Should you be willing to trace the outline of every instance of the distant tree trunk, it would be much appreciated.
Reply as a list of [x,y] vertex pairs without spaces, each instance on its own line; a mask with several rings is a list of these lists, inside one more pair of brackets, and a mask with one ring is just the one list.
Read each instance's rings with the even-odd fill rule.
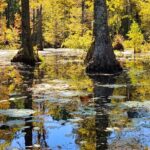
[[42,52],[43,48],[43,38],[42,23],[42,5],[37,9],[33,9],[33,20],[32,18],[33,24],[33,31],[32,36],[33,46],[37,46],[37,50],[41,50]]
[[42,4],[39,9],[37,11],[38,24],[37,29],[38,27],[37,32],[37,46],[38,50],[43,50],[43,37],[42,24]]
[[127,34],[130,28],[131,23],[130,16],[132,13],[131,8],[131,4],[130,0],[126,0],[127,4],[126,9],[127,16],[128,16],[127,20],[126,24],[127,22],[126,27],[127,25],[126,29],[127,27],[126,34]]
[[32,33],[31,37],[32,39],[32,43],[34,47],[36,44],[36,31],[37,27],[35,26],[37,26],[36,19],[36,9],[33,9],[32,24],[33,22]]
[[126,0],[125,12],[124,16],[125,14],[126,17],[122,19],[121,32],[123,35],[123,36],[127,38],[128,37],[127,34],[130,29],[130,26],[132,22],[131,17],[132,13],[131,4],[131,0]]
[[40,61],[39,60],[38,56],[34,56],[33,48],[31,38],[30,20],[29,5],[29,0],[21,0],[22,14],[22,48],[12,60],[12,62],[23,62],[27,64],[34,65],[36,61]]
[[11,5],[11,1],[9,0],[7,2],[7,7],[5,13],[6,13],[6,17],[7,23],[6,24],[8,29],[10,26],[10,13],[11,13],[10,9]]
[[64,40],[68,37],[67,26],[67,20],[69,19],[68,14],[69,14],[69,10],[67,6],[66,1],[64,1],[63,6],[63,29],[64,27],[63,32],[63,40]]
[[19,8],[17,4],[19,2],[16,0],[7,0],[6,3],[7,1],[7,6],[5,10],[6,19],[7,23],[6,21],[7,28],[10,28],[12,25],[14,28],[15,20],[15,15],[19,10]]
[[111,40],[109,36],[108,24],[107,19],[107,11],[106,0],[95,0],[94,5],[94,32],[94,41],[92,46],[92,50],[89,51],[90,55],[89,61],[87,65],[86,71],[89,73],[112,73],[117,72],[122,70],[121,66],[120,65],[117,61],[114,54],[112,45]]
[[54,36],[55,36],[54,43],[54,48],[59,48],[60,46],[60,44],[58,40],[59,39],[58,34],[58,23],[56,19],[55,23],[55,27]]
[[82,17],[81,21],[82,27],[82,33],[81,33],[83,37],[84,33],[84,29],[85,19],[85,0],[82,0]]

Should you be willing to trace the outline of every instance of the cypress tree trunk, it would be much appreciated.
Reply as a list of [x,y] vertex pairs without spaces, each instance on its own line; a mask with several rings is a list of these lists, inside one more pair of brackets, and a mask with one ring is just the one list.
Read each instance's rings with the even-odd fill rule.
[[21,0],[22,14],[22,48],[12,60],[12,62],[23,62],[30,65],[34,65],[36,61],[40,61],[39,60],[38,56],[34,56],[33,48],[31,38],[30,20],[29,1],[30,0]]
[[86,71],[89,73],[114,73],[122,70],[121,66],[120,65],[117,61],[114,54],[112,45],[111,40],[109,36],[108,24],[107,19],[107,11],[106,0],[95,0],[94,5],[94,21],[95,19],[94,26],[94,42],[92,48],[93,49],[91,53],[91,49],[89,52],[91,56],[87,65]]

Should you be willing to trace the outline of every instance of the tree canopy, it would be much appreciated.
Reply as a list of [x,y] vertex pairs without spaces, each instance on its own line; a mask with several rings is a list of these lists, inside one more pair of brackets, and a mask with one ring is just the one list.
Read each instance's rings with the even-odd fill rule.
[[[35,29],[38,30],[35,26],[37,23],[38,18],[36,14],[42,4],[42,33],[43,31],[42,38],[44,47],[56,47],[79,48],[88,49],[92,42],[93,38],[92,34],[93,30],[93,24],[94,20],[93,15],[93,0],[76,0],[78,1],[70,0],[43,0],[45,1],[37,0],[30,0],[30,8],[31,34],[35,33]],[[137,23],[140,32],[143,36],[143,42],[148,44],[150,35],[150,28],[149,24],[150,18],[150,0],[144,1],[146,0],[107,0],[108,18],[109,28],[112,41],[116,35],[120,35],[124,37],[125,40],[123,44],[128,48],[134,48],[133,42],[129,35],[129,34],[133,28],[131,28],[132,23]],[[21,5],[20,0],[13,0],[15,1],[7,0],[1,0],[0,3],[0,47],[3,48],[5,47],[10,48],[16,48],[20,46],[20,29],[21,21],[20,17],[21,13]]]

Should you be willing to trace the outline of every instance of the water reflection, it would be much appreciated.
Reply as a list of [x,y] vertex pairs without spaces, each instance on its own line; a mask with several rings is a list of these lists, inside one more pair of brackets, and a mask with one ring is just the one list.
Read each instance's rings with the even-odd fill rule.
[[96,114],[95,118],[96,138],[96,149],[99,150],[107,150],[108,146],[107,139],[109,135],[109,132],[106,131],[107,127],[109,127],[109,109],[110,109],[108,104],[110,103],[111,99],[108,97],[112,96],[113,92],[114,89],[112,88],[100,86],[97,85],[99,84],[103,85],[114,84],[115,82],[115,78],[112,76],[94,76],[96,77],[91,77],[93,78],[94,88],[94,94],[95,104]]
[[[31,110],[33,109],[32,102],[33,104],[32,99],[33,101],[32,96],[32,91],[27,89],[32,87],[33,82],[34,78],[34,74],[35,68],[33,67],[27,66],[23,64],[21,65],[16,65],[14,66],[15,68],[18,72],[22,78],[22,84],[20,88],[19,89],[21,94],[19,95],[24,96],[25,96],[24,100],[24,104],[23,105],[24,109],[28,109]],[[33,122],[32,124],[33,115],[29,115],[31,116],[25,117],[24,121],[25,119],[25,126],[23,130],[22,131],[24,134],[25,148],[32,149],[33,141],[32,137],[34,136],[32,135],[33,129]],[[14,102],[13,107],[14,108],[15,108],[14,104],[15,104]],[[12,108],[12,104],[10,107]],[[22,145],[22,143],[19,144]]]
[[[140,61],[130,61],[125,64],[126,69],[120,76],[99,76],[90,78],[84,74],[84,65],[83,65],[81,53],[75,54],[69,50],[67,54],[63,51],[58,53],[49,51],[43,52],[43,56],[46,52],[45,60],[41,65],[34,68],[20,64],[8,65],[0,64],[2,67],[0,71],[0,149],[14,148],[23,149],[50,149],[55,150],[60,149],[64,150],[68,149],[75,150],[98,150],[129,149],[133,148],[139,150],[146,148],[150,146],[149,129],[149,95],[149,83],[150,79],[148,63],[144,63]],[[34,110],[35,113],[26,117],[21,114],[14,112],[16,116],[6,113],[7,109],[28,110]],[[131,106],[137,106],[135,104],[142,105],[142,108],[133,109]],[[140,149],[137,145],[141,145]]]
[[[30,75],[29,78],[24,74],[25,70],[19,69],[19,71],[21,75],[23,78],[24,83],[25,83],[29,86],[27,87],[26,85],[24,89],[23,87],[23,92],[26,96],[27,94],[27,97],[24,102],[24,105],[25,109],[33,109],[32,106],[32,91],[29,91],[28,88],[32,87],[34,76],[34,72],[35,68],[33,67],[32,67],[28,70],[30,71]],[[28,128],[24,128],[26,129],[22,132],[25,132],[25,147],[28,148],[26,147],[31,147],[33,143],[32,135],[33,127],[32,121],[31,121],[33,116],[31,115],[27,118],[25,118],[25,126]]]

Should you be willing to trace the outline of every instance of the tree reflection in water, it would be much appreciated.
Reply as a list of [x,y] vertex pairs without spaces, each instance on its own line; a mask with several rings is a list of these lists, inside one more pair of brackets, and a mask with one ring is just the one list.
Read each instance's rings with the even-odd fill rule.
[[99,85],[113,84],[115,83],[115,79],[114,76],[92,76],[93,81],[94,85],[94,96],[95,106],[96,114],[95,118],[96,136],[96,149],[99,150],[107,150],[108,146],[107,141],[107,137],[109,136],[109,132],[106,131],[106,129],[109,125],[109,109],[110,109],[108,105],[106,105],[110,103],[111,99],[109,99],[109,95],[110,97],[113,93],[113,90],[115,89],[111,88],[102,86]]
[[[29,91],[28,88],[31,88],[33,83],[34,76],[34,72],[35,68],[33,67],[32,67],[22,65],[21,67],[17,66],[16,68],[21,76],[22,76],[22,79],[25,86],[21,86],[21,91],[22,95],[27,96],[24,101],[24,109],[33,109],[32,106],[32,91]],[[25,132],[25,147],[32,147],[33,143],[32,134],[33,128],[32,117],[34,116],[30,115],[29,117],[25,118],[25,128],[23,132]],[[26,71],[27,67],[28,67],[28,73],[26,73]]]

